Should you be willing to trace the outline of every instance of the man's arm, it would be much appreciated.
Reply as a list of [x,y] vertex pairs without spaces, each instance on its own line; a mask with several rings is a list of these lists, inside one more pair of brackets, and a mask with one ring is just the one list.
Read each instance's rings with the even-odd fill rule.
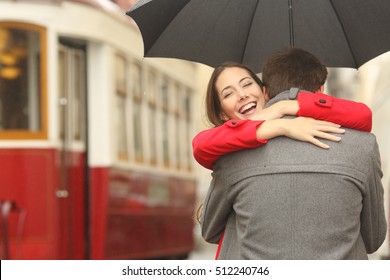
[[363,206],[361,216],[361,233],[368,255],[379,249],[386,237],[387,226],[384,208],[384,200],[383,196],[384,190],[381,182],[382,174],[379,150],[376,140],[373,149],[371,156],[372,163],[367,176],[366,186],[367,188],[363,198]]
[[225,229],[226,223],[229,216],[233,212],[232,203],[229,193],[229,187],[225,186],[222,178],[217,178],[213,177],[207,194],[205,198],[202,212],[201,221],[201,230],[203,238],[209,243],[218,244],[223,233]]

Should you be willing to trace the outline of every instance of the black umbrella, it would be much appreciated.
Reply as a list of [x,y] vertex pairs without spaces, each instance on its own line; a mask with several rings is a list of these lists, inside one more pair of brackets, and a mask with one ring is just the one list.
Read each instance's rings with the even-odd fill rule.
[[258,72],[266,57],[276,50],[289,46],[302,48],[318,56],[329,67],[346,67],[357,68],[369,60],[385,52],[390,51],[390,0],[200,0],[142,0],[126,13],[135,20],[143,36],[145,57],[161,57],[178,58],[203,63],[213,67],[225,61],[243,62]]

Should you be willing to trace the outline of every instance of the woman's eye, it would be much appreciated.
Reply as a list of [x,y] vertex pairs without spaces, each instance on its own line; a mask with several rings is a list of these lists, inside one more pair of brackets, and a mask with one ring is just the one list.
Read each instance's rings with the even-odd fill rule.
[[248,82],[244,84],[244,87],[247,87],[252,85],[254,83],[250,82]]
[[232,96],[232,92],[228,92],[224,94],[224,98],[226,98],[230,96],[231,94]]

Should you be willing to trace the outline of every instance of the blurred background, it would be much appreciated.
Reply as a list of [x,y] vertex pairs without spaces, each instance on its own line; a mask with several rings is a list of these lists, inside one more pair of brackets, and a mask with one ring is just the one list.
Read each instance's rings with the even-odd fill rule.
[[[216,247],[203,241],[195,216],[196,211],[207,191],[212,174],[193,160],[191,141],[194,135],[209,126],[205,117],[204,96],[212,68],[201,64],[173,59],[143,58],[143,43],[137,25],[124,13],[138,0],[0,0],[0,204],[1,208],[0,259],[214,259]],[[390,191],[390,126],[390,53],[386,53],[362,66],[359,70],[337,68],[330,68],[325,92],[335,96],[366,103],[373,112],[373,131],[376,135],[381,152],[386,213],[389,219]],[[382,247],[369,258],[376,259],[390,258],[390,246],[388,237]]]

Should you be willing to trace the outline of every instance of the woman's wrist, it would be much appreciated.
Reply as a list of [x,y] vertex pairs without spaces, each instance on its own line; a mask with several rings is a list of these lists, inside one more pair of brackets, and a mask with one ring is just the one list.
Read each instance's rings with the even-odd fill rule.
[[288,133],[288,120],[282,119],[275,119],[273,120],[269,120],[262,123],[256,130],[256,135],[258,140],[264,139],[268,140],[279,136],[286,136]]
[[279,102],[276,104],[280,103],[281,108],[280,108],[282,116],[289,115],[295,116],[299,110],[299,104],[297,100],[284,100]]
[[286,115],[290,115],[295,116],[299,109],[299,105],[298,101],[294,100],[282,100],[284,101],[280,101],[273,105],[269,107],[264,109],[259,113],[258,114],[251,117],[251,120],[265,120],[267,121],[272,120],[279,119]]

